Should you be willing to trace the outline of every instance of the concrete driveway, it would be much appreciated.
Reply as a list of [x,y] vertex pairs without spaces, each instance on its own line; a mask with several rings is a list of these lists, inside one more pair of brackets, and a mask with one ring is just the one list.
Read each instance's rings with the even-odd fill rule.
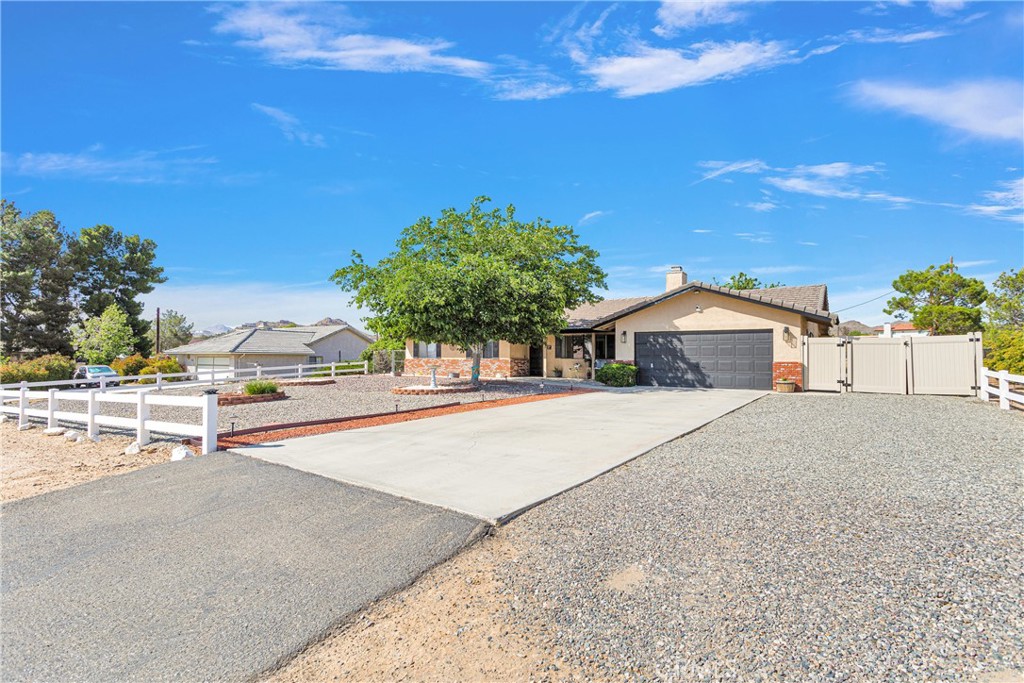
[[192,460],[163,464],[3,505],[3,558],[0,588],[0,678],[5,681],[167,681],[248,680],[295,654],[374,599],[405,586],[430,567],[450,557],[485,527],[470,517],[228,453],[219,453]]
[[549,498],[593,478],[672,439],[696,429],[765,395],[764,391],[652,389],[623,392],[599,392],[382,426],[267,443],[234,451],[318,475],[458,511],[489,522],[502,522]]

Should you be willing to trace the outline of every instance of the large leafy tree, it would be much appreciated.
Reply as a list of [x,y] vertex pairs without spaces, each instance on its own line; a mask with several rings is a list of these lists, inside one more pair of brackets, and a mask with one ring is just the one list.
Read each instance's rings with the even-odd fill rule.
[[119,356],[130,354],[133,347],[134,337],[127,314],[115,305],[109,305],[100,316],[87,319],[83,324],[73,328],[75,351],[90,364],[108,364]]
[[999,275],[993,283],[993,289],[990,293],[987,300],[987,311],[990,324],[995,327],[1024,328],[1024,270],[1010,270]]
[[898,295],[888,300],[884,312],[888,315],[895,315],[899,320],[909,317],[917,329],[927,329],[933,334],[964,334],[981,329],[982,307],[987,297],[986,287],[981,280],[966,277],[958,273],[955,265],[951,262],[938,266],[929,266],[923,271],[908,270],[892,283]]
[[155,265],[156,242],[136,235],[126,235],[107,225],[99,225],[82,229],[70,252],[76,275],[75,287],[77,292],[79,309],[86,318],[99,317],[110,305],[115,305],[125,313],[132,332],[135,352],[148,356],[153,348],[150,334],[151,322],[142,317],[143,305],[138,299],[139,295],[151,292],[156,284],[166,281],[161,267]]
[[149,332],[150,342],[153,347],[163,351],[188,343],[193,338],[193,323],[189,323],[184,315],[169,309],[160,314],[160,343],[156,344],[156,329],[152,326]]
[[743,290],[754,289],[771,288],[783,286],[781,282],[766,283],[755,277],[747,274],[742,271],[731,276],[724,283],[718,283],[717,278],[715,280],[716,284],[735,290]]
[[71,349],[69,328],[73,312],[71,297],[72,275],[67,256],[68,237],[51,211],[41,211],[25,218],[12,202],[2,200],[2,227],[0,231],[0,330],[4,355],[25,351],[35,354],[70,354]]
[[565,327],[565,309],[600,300],[592,291],[605,286],[605,273],[596,265],[597,251],[580,243],[576,233],[570,226],[557,226],[544,219],[524,223],[515,218],[515,208],[485,210],[488,197],[478,197],[464,213],[451,208],[443,210],[439,219],[424,217],[401,232],[395,251],[375,265],[368,265],[356,251],[351,264],[336,271],[331,279],[344,290],[356,293],[352,302],[373,312],[366,325],[380,336],[454,345],[472,353],[472,381],[477,383],[483,345],[491,339],[523,344],[539,344]]

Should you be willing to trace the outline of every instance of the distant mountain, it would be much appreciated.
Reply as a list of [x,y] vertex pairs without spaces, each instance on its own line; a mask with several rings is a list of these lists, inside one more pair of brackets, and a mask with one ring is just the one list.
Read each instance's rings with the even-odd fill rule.
[[326,317],[313,324],[313,326],[330,326],[349,325],[345,320],[328,317]]
[[297,326],[295,322],[287,320],[271,321],[260,321],[245,323],[238,326],[238,329],[263,329],[287,327],[292,327]]
[[234,328],[223,324],[216,324],[200,330],[193,335],[197,337],[211,337],[229,332]]
[[839,323],[839,336],[847,336],[853,333],[858,333],[864,335],[874,335],[875,333],[872,326],[867,325],[856,320],[852,320]]

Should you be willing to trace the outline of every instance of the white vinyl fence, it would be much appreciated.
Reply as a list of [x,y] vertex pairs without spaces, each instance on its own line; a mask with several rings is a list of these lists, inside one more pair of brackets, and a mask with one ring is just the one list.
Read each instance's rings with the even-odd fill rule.
[[[135,430],[140,446],[150,442],[150,431],[165,434],[201,438],[203,454],[217,450],[217,393],[211,389],[200,396],[163,395],[162,388],[183,388],[261,379],[305,378],[313,376],[336,377],[351,374],[367,374],[368,365],[365,361],[235,369],[202,369],[197,372],[165,373],[119,377],[114,379],[25,382],[0,386],[0,414],[16,416],[20,430],[29,428],[29,418],[46,418],[48,428],[56,428],[59,421],[85,424],[88,437],[97,437],[101,425]],[[202,408],[201,424],[169,423],[150,419],[150,407],[154,405],[180,406]],[[99,415],[98,405],[102,403],[121,403],[135,406],[135,418]],[[61,401],[84,404],[83,411],[62,410]],[[30,401],[47,400],[46,408],[30,408]],[[122,384],[144,380],[149,384]],[[90,388],[76,388],[84,384],[91,384]]]
[[[1007,410],[1011,409],[1011,402],[1016,403],[1018,408],[1024,409],[1024,386],[1024,375],[1011,374],[1007,371],[993,371],[986,368],[982,368],[981,397],[986,400],[997,398],[1001,409]],[[997,386],[992,386],[989,381],[991,379],[997,380]],[[1015,392],[1011,389],[1021,389]]]
[[[130,393],[102,392],[97,389],[85,391],[60,391],[52,387],[46,391],[30,391],[24,382],[19,389],[1,389],[0,412],[17,416],[19,429],[28,429],[30,417],[46,418],[48,428],[58,428],[58,421],[84,424],[87,437],[92,438],[98,437],[100,425],[136,430],[137,443],[141,446],[150,443],[150,432],[201,438],[203,455],[217,450],[217,391],[209,391],[200,396],[161,395],[151,391],[139,391]],[[201,408],[201,424],[170,423],[150,419],[150,408],[153,404]],[[135,405],[135,417],[99,415],[100,403],[118,403]],[[62,409],[61,401],[84,404],[84,412]],[[30,401],[46,399],[46,408],[30,408]],[[10,397],[17,397],[17,405],[7,405]]]

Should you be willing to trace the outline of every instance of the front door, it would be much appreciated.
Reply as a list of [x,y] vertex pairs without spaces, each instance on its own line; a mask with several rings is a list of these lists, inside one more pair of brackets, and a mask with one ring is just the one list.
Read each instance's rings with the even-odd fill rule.
[[529,376],[543,376],[543,364],[544,346],[531,346],[529,350]]

